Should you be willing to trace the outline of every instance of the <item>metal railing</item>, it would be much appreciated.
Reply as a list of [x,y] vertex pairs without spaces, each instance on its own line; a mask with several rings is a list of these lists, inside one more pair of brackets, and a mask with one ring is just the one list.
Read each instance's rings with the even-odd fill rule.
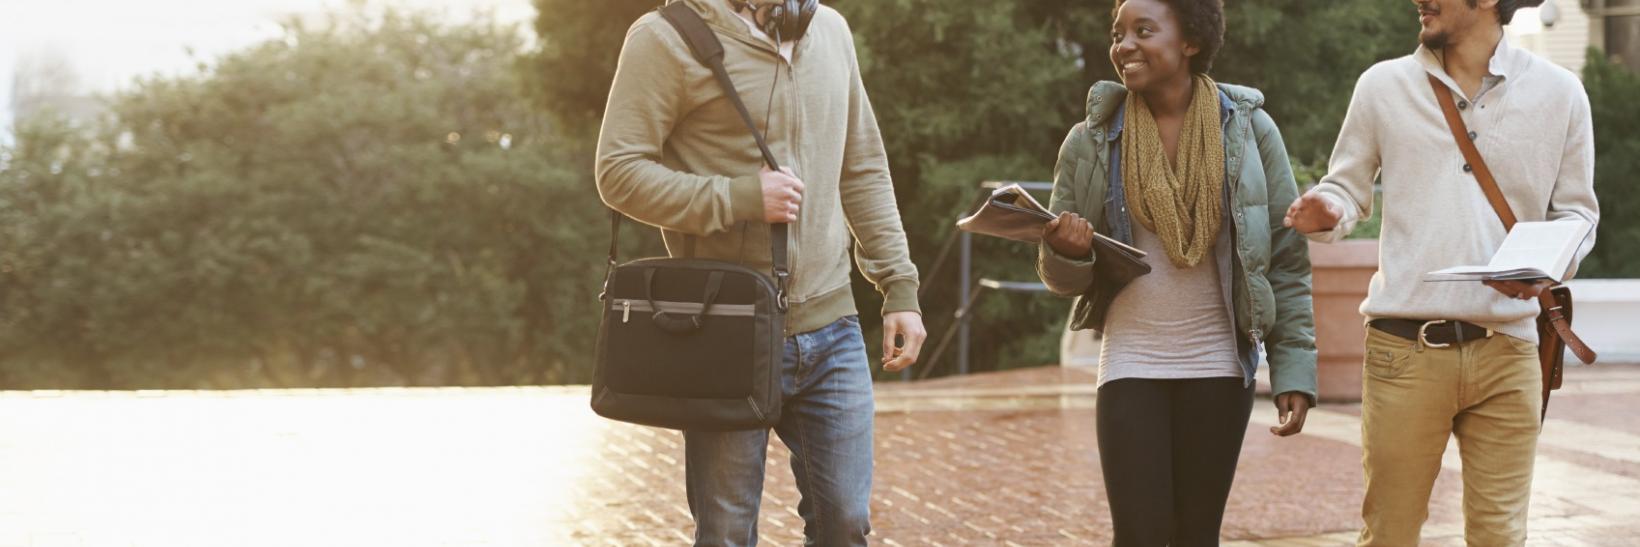
[[[940,367],[940,359],[954,340],[957,348],[955,374],[967,374],[970,369],[971,311],[978,298],[987,291],[1026,292],[1035,293],[1048,292],[1046,286],[1037,281],[1005,281],[986,278],[974,280],[972,269],[972,233],[955,229],[942,245],[929,274],[926,278],[932,283],[946,263],[954,246],[958,252],[958,297],[957,308],[934,350],[920,368],[917,379],[925,378]],[[1051,192],[1052,182],[987,181],[980,184],[984,191],[960,215],[965,216],[978,208],[993,191],[1011,184],[1017,184],[1028,191]],[[902,380],[912,380],[912,372],[909,368],[902,372]],[[924,285],[924,291],[933,284]]]

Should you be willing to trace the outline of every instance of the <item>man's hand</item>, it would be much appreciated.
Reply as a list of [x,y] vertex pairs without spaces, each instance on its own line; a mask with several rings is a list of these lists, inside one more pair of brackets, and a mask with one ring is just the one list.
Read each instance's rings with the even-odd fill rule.
[[1510,280],[1484,280],[1482,283],[1508,297],[1523,300],[1531,300],[1537,298],[1542,291],[1553,285],[1553,281],[1546,279],[1541,279],[1530,282]]
[[762,190],[765,223],[774,224],[795,222],[802,201],[804,185],[789,168],[783,168],[779,171],[774,171],[765,166],[759,173]]
[[1091,253],[1091,247],[1094,230],[1090,222],[1073,212],[1065,211],[1046,225],[1044,231],[1044,239],[1054,251],[1063,256],[1075,259],[1086,259]]
[[[921,316],[918,312],[904,311],[885,314],[883,318],[883,369],[891,372],[901,370],[913,364],[917,361],[921,347],[927,336]],[[902,338],[903,344],[896,346],[896,337]]]
[[1296,392],[1287,392],[1276,396],[1279,426],[1270,427],[1271,434],[1283,437],[1291,436],[1301,432],[1310,406],[1310,401],[1306,395]]
[[1324,198],[1312,189],[1290,205],[1283,221],[1284,226],[1293,228],[1300,233],[1306,234],[1330,230],[1337,226],[1343,215],[1343,211],[1339,210],[1332,202]]

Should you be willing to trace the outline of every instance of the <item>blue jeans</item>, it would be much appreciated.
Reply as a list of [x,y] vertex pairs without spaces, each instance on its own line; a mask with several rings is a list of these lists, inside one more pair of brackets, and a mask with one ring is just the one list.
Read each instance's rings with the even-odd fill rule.
[[[784,400],[781,420],[773,429],[792,453],[791,464],[801,499],[797,509],[805,522],[806,545],[865,545],[869,527],[869,502],[872,472],[874,408],[871,371],[857,316],[848,316],[818,330],[785,339],[782,385]],[[709,546],[755,546],[769,430],[721,432],[685,431],[688,503],[696,524],[695,544]]]

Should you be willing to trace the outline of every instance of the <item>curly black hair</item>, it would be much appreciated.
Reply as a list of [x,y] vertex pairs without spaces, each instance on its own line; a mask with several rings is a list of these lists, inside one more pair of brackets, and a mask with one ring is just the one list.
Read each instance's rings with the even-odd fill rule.
[[[1183,28],[1184,39],[1198,48],[1198,53],[1190,58],[1190,68],[1193,73],[1206,74],[1211,68],[1215,55],[1224,43],[1225,27],[1225,20],[1222,0],[1157,0],[1167,5]],[[1112,12],[1113,20],[1117,10],[1128,0],[1116,0]]]

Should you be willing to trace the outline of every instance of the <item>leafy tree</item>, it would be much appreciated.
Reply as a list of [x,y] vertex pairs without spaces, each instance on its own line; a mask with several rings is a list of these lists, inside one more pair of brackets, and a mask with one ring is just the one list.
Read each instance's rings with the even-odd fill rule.
[[576,157],[524,97],[515,58],[524,41],[515,29],[483,23],[446,25],[424,16],[352,10],[318,23],[289,22],[283,37],[224,57],[194,76],[149,79],[113,98],[108,122],[92,133],[44,122],[19,128],[17,144],[0,158],[0,315],[0,370],[9,386],[134,387],[553,383],[585,381],[598,310],[593,294],[602,272],[587,266],[603,247],[605,220]]
[[1296,163],[1324,165],[1333,147],[1358,76],[1375,62],[1410,54],[1417,45],[1418,22],[1408,4],[1397,2],[1316,2],[1300,0],[1227,1],[1227,41],[1214,67],[1214,77],[1221,81],[1258,87],[1267,97],[1266,109],[1281,128],[1289,152]]
[[520,64],[537,104],[561,123],[567,132],[589,140],[595,133],[601,119],[621,45],[627,29],[641,15],[660,6],[663,0],[534,0],[539,15],[533,24],[539,40],[538,48],[523,58]]
[[[915,259],[925,272],[925,303],[933,332],[942,332],[958,293],[951,263],[931,278],[934,257],[954,228],[951,221],[976,198],[981,180],[1049,180],[1059,143],[1070,126],[1084,117],[1087,89],[1098,80],[1116,80],[1108,57],[1112,2],[995,2],[980,6],[906,0],[840,0],[833,4],[849,18],[861,52],[864,76],[882,125]],[[1282,127],[1292,156],[1301,166],[1323,163],[1330,150],[1357,76],[1375,61],[1410,53],[1416,31],[1403,6],[1377,2],[1305,2],[1301,0],[1251,0],[1227,6],[1227,42],[1213,66],[1216,80],[1259,87],[1267,95],[1267,108]],[[980,369],[1056,361],[1058,335],[1068,306],[1064,300],[1015,294],[985,295],[974,314],[973,364]],[[975,277],[1031,279],[1034,249],[1016,243],[976,239]],[[873,298],[868,290],[856,291],[862,301]]]
[[[944,266],[933,264],[961,211],[972,204],[982,180],[1048,180],[1060,141],[1070,126],[1083,117],[1086,90],[1097,80],[1115,78],[1108,59],[1111,2],[1044,0],[1025,2],[955,3],[920,0],[838,0],[827,3],[845,14],[855,34],[865,80],[883,131],[914,259],[923,271],[925,319],[936,340],[949,322],[957,297],[954,256]],[[1403,5],[1387,2],[1309,2],[1302,0],[1251,0],[1229,3],[1227,43],[1214,67],[1216,79],[1262,88],[1298,165],[1320,165],[1329,153],[1355,80],[1373,62],[1409,53],[1415,43],[1415,23]],[[625,27],[660,1],[648,0],[590,3],[567,0],[535,0],[541,14],[535,26],[543,44],[524,65],[538,83],[532,90],[538,102],[571,127],[576,138],[590,138],[602,109]],[[1066,305],[1064,300],[1020,294],[985,294],[974,311],[973,362],[978,369],[1053,362]],[[1014,243],[976,238],[975,277],[1030,279],[1034,249]],[[875,338],[878,297],[863,281],[854,284],[870,340]]]
[[1640,94],[1640,76],[1595,49],[1590,49],[1583,72],[1583,79],[1591,104],[1596,150],[1595,187],[1603,213],[1597,231],[1597,243],[1580,270],[1579,277],[1640,277],[1640,220],[1627,212],[1640,210],[1640,193],[1635,192],[1634,174],[1640,172],[1640,106],[1633,99]]

